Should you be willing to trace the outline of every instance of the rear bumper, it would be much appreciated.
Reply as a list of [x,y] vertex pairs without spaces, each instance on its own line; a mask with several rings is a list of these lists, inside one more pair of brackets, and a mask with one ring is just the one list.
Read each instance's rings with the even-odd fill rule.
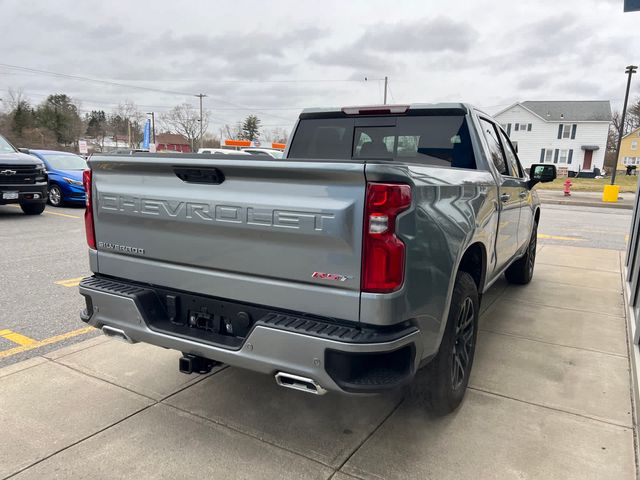
[[[7,185],[7,184],[0,185],[0,205],[16,203],[42,203],[46,202],[47,196],[47,184],[45,181],[44,183]],[[17,192],[19,198],[15,199],[4,199],[4,192],[10,192],[12,193]]]
[[82,320],[96,328],[111,327],[122,331],[130,341],[147,343],[211,359],[230,365],[272,375],[282,372],[312,379],[325,390],[349,393],[376,393],[400,387],[410,382],[414,375],[422,355],[421,333],[415,326],[406,326],[390,332],[339,325],[327,320],[271,311],[255,322],[241,344],[234,348],[211,344],[199,338],[159,331],[150,315],[158,313],[158,309],[146,308],[147,300],[139,300],[145,295],[157,295],[153,288],[112,279],[91,277],[80,283],[80,293],[86,298],[87,308],[81,314]]

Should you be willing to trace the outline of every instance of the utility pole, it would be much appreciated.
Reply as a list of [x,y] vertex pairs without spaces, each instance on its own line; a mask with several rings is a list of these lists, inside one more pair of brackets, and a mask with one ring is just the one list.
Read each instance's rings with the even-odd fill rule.
[[203,106],[202,101],[203,103],[203,98],[207,96],[207,95],[201,93],[195,96],[199,98],[200,116],[200,134],[199,143],[201,149],[203,146]]
[[387,98],[388,80],[388,76],[385,76],[384,79],[384,105],[388,104],[387,103]]
[[618,138],[616,151],[615,162],[611,178],[611,185],[614,185],[615,181],[616,173],[616,169],[619,157],[621,145],[622,138],[624,134],[626,114],[627,107],[631,81],[632,75],[636,73],[638,66],[630,65],[626,67],[625,73],[628,74],[628,78],[625,95],[624,104],[621,117],[621,122],[620,129],[618,133]]
[[156,143],[155,124],[155,112],[146,112],[148,113],[146,114],[151,116],[152,139],[152,143]]

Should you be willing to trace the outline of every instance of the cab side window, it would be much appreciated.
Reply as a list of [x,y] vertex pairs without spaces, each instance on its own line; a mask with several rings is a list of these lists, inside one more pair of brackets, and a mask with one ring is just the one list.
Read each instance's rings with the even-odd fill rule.
[[500,144],[498,131],[493,123],[487,120],[481,118],[480,123],[489,148],[490,157],[499,173],[508,177],[509,173],[506,161]]
[[517,156],[510,141],[502,130],[500,130],[500,136],[504,150],[507,161],[509,165],[509,169],[511,172],[511,176],[516,177],[523,178],[523,173],[518,161]]

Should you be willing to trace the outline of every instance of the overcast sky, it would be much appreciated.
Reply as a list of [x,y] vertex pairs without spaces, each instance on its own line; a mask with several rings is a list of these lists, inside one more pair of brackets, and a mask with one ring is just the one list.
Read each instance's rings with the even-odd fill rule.
[[[220,124],[237,122],[250,113],[257,113],[265,126],[290,128],[302,107],[382,103],[382,77],[389,76],[390,103],[448,101],[469,101],[493,113],[518,100],[610,99],[620,109],[625,85],[624,66],[640,62],[640,13],[623,13],[623,0],[492,0],[352,1],[342,0],[252,1],[237,0],[233,2],[156,0],[140,2],[82,0],[39,2],[28,0],[0,0],[0,63],[93,78],[173,92],[167,93],[92,83],[0,67],[0,98],[7,96],[7,88],[21,89],[34,104],[50,93],[67,93],[80,103],[82,110],[99,109],[110,110],[119,102],[131,99],[144,111],[164,112],[178,103],[198,104],[194,94],[206,93],[205,108],[212,113],[211,132],[217,134]],[[640,95],[640,75],[633,86],[633,95]]]

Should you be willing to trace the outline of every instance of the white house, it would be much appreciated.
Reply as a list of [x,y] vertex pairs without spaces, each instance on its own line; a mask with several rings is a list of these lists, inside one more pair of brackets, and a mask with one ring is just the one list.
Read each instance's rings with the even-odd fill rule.
[[528,168],[532,163],[555,163],[559,167],[567,167],[568,171],[579,172],[585,176],[593,176],[603,169],[609,126],[611,122],[611,109],[609,101],[526,101],[516,103],[494,115],[495,119],[501,124],[518,150],[518,155],[524,167]]

